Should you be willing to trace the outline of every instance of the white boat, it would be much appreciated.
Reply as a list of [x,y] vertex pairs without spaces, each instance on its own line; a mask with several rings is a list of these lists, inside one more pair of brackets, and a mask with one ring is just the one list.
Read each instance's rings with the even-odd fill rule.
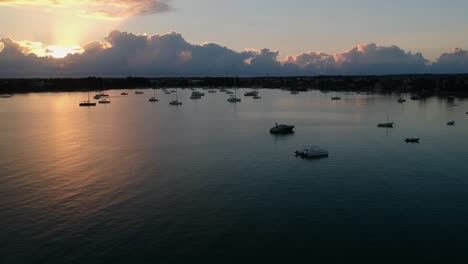
[[329,156],[329,152],[316,146],[305,146],[303,150],[295,152],[295,155],[304,158],[312,159],[315,158],[324,158]]

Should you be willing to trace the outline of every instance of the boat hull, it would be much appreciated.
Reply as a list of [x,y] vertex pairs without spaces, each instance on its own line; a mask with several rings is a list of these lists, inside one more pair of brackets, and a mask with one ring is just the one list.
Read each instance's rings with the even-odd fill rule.
[[289,134],[294,133],[294,130],[295,126],[291,125],[278,125],[270,129],[270,133],[273,134]]

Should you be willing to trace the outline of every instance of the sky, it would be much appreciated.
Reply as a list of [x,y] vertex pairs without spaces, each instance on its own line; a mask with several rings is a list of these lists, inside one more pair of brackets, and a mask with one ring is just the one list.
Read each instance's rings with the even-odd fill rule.
[[[287,1],[271,0],[243,0],[231,1],[209,0],[85,0],[81,1],[63,0],[0,0],[0,39],[12,40],[24,54],[33,53],[40,57],[50,56],[60,58],[74,52],[84,53],[84,46],[97,41],[105,43],[111,32],[127,32],[135,36],[162,36],[176,32],[189,44],[202,46],[207,43],[214,43],[240,55],[250,50],[260,55],[263,48],[273,52],[274,60],[282,64],[299,64],[291,58],[307,54],[326,54],[337,64],[339,56],[355,49],[363,51],[363,45],[374,44],[381,56],[394,46],[409,56],[419,54],[425,59],[417,62],[431,66],[439,61],[442,55],[457,54],[462,61],[457,61],[452,72],[464,71],[466,51],[468,47],[468,36],[466,29],[468,25],[468,1],[456,0],[395,0],[391,1],[375,0],[291,0]],[[357,72],[337,71],[337,65],[326,66],[335,70],[326,71],[322,69],[303,73],[330,73],[357,74]],[[380,63],[367,56],[375,65],[393,61],[387,57]],[[300,74],[289,69],[278,72],[278,74]],[[407,67],[408,61],[403,61],[405,70],[417,71]],[[8,66],[2,58],[0,52],[0,65]],[[419,71],[431,72],[436,70],[418,68]],[[5,54],[6,40],[0,47]],[[207,69],[206,75],[214,74]],[[175,74],[185,73],[179,69]],[[148,70],[145,74],[156,74]],[[116,76],[124,73],[115,71]],[[451,72],[449,68],[442,70],[437,70]],[[374,73],[388,73],[382,70]],[[316,63],[314,59],[307,64]],[[252,58],[247,58],[247,65]]]

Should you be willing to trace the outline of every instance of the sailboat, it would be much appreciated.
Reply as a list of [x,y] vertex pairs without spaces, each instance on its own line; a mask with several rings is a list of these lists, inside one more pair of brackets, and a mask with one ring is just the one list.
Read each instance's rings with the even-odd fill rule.
[[389,118],[387,113],[387,122],[385,123],[380,123],[379,122],[378,127],[383,128],[393,128],[394,123],[393,122],[389,122]]
[[88,100],[86,101],[81,102],[79,105],[80,106],[96,106],[96,103],[91,102],[90,100],[89,91],[88,94]]
[[156,94],[155,93],[156,91],[153,87],[154,95],[154,96],[149,99],[149,102],[157,102],[160,100],[156,98]]
[[176,100],[171,101],[169,104],[172,105],[177,106],[182,105],[182,101],[181,103],[178,99],[178,97],[177,88],[175,91],[176,96]]
[[256,93],[254,97],[253,95],[253,99],[261,99],[261,97],[259,95],[258,88],[256,88],[255,91]]
[[237,92],[238,88],[236,84],[236,87],[234,89],[234,95],[231,95],[230,98],[227,99],[228,102],[232,103],[236,103],[241,102],[241,98],[238,98],[237,96]]

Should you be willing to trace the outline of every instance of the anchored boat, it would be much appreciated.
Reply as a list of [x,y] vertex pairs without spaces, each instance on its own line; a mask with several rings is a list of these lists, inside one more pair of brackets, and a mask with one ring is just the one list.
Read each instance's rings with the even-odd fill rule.
[[325,158],[329,156],[329,152],[328,151],[316,146],[305,146],[303,150],[297,151],[295,151],[296,158],[297,157],[298,157],[310,159]]
[[294,133],[294,130],[295,126],[293,125],[287,125],[281,124],[279,125],[276,123],[275,127],[271,128],[270,131],[271,134],[287,134]]

